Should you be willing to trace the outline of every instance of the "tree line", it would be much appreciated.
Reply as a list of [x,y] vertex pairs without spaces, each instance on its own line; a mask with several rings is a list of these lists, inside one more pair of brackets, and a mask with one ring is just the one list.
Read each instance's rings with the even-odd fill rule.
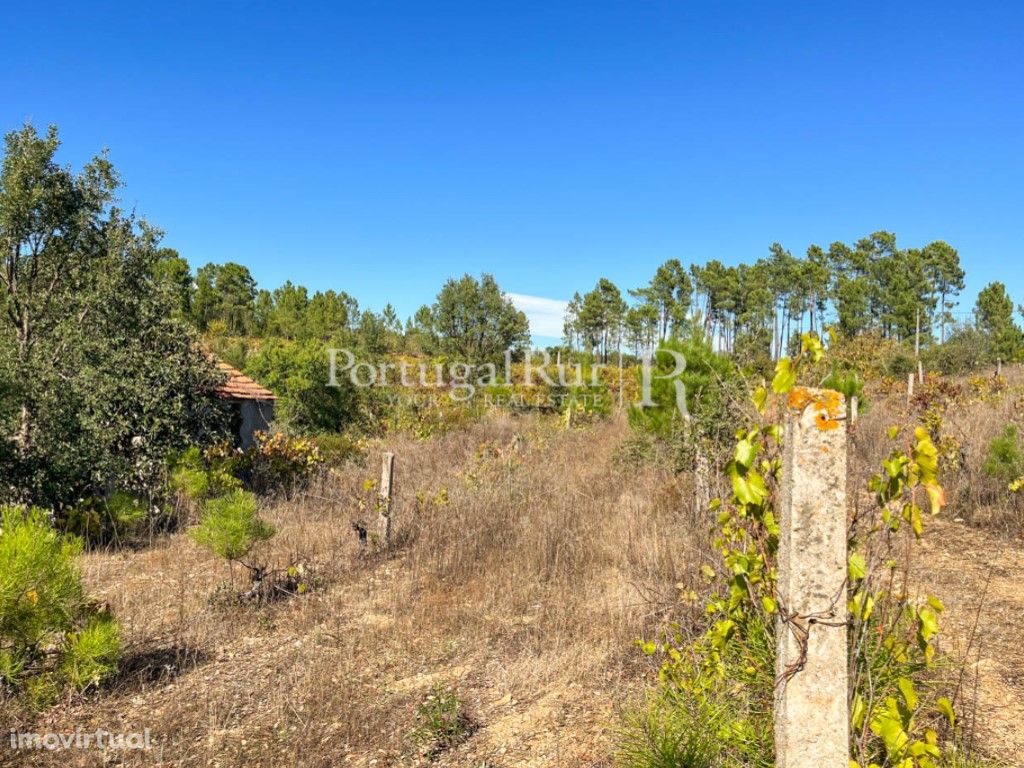
[[[606,278],[600,279],[594,289],[582,295],[577,292],[569,303],[564,330],[565,345],[606,357],[610,347],[625,348],[637,355],[668,339],[700,329],[721,349],[748,362],[781,357],[805,330],[820,331],[827,323],[849,338],[869,331],[897,341],[921,338],[925,343],[944,342],[956,322],[952,312],[965,283],[958,250],[941,240],[916,248],[900,248],[893,232],[878,231],[851,244],[835,242],[826,248],[812,244],[801,258],[775,242],[764,258],[729,266],[716,259],[686,267],[676,258],[659,265],[648,285],[627,291],[632,303]],[[979,325],[986,326],[992,321],[987,305],[979,310]]]
[[[390,304],[378,313],[363,307],[343,289],[313,291],[290,282],[272,290],[259,287],[246,266],[208,263],[193,272],[185,258],[161,244],[161,231],[117,206],[119,175],[103,153],[76,172],[56,162],[59,140],[55,127],[42,134],[28,126],[6,135],[0,172],[0,499],[55,504],[111,488],[145,488],[161,475],[167,454],[223,431],[223,415],[210,395],[219,379],[208,352],[212,350],[278,393],[283,421],[304,432],[338,432],[355,418],[361,393],[327,388],[327,346],[347,346],[370,356],[405,354],[479,363],[499,360],[508,348],[519,358],[530,348],[529,323],[489,274],[448,279],[433,299],[403,321]],[[763,258],[730,266],[716,259],[686,267],[676,258],[659,265],[647,285],[623,291],[606,277],[569,302],[560,352],[604,360],[624,350],[636,356],[668,340],[690,334],[707,338],[746,367],[762,368],[787,351],[802,331],[835,327],[843,337],[871,333],[900,343],[919,335],[924,345],[955,352],[963,367],[1024,358],[1024,333],[1015,321],[1015,306],[1003,283],[991,283],[978,294],[972,325],[957,324],[952,314],[965,283],[957,249],[940,240],[918,248],[902,248],[892,233],[877,232],[852,244],[811,245],[800,258],[775,243]]]

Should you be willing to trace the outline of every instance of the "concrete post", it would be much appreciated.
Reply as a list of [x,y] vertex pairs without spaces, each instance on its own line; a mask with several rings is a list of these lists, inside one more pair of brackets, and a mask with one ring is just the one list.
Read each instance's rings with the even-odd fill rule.
[[924,381],[924,377],[923,364],[919,358],[917,362],[918,382],[919,384],[923,385]]
[[389,545],[391,532],[391,509],[393,494],[394,462],[394,454],[390,452],[383,453],[381,477],[379,492],[378,527],[382,548]]
[[908,405],[913,398],[914,394],[914,374],[912,373],[908,375],[907,395],[907,399]]
[[776,768],[848,768],[849,753],[846,584],[847,558],[846,462],[847,440],[843,396],[835,391],[796,389],[790,396],[785,427],[778,567],[779,612],[774,723]]
[[857,396],[852,396],[850,403],[850,420],[851,426],[856,424],[859,417],[859,401]]

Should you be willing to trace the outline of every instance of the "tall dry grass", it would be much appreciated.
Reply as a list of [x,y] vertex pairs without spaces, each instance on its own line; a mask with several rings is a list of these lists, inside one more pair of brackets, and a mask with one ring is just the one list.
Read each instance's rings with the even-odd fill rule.
[[[253,556],[274,568],[300,562],[313,568],[321,585],[307,595],[257,608],[218,606],[208,598],[230,571],[178,533],[142,551],[93,553],[83,559],[89,588],[122,620],[130,650],[121,678],[109,689],[63,702],[37,718],[7,712],[17,729],[93,727],[127,731],[149,727],[157,747],[149,752],[120,754],[125,765],[416,765],[426,760],[407,739],[417,706],[430,685],[439,680],[455,686],[479,728],[470,740],[439,762],[461,765],[601,765],[610,749],[606,728],[615,720],[615,707],[638,689],[645,669],[632,642],[694,609],[679,596],[691,589],[705,550],[710,521],[695,507],[689,481],[657,467],[615,460],[629,427],[619,418],[568,432],[552,421],[498,416],[428,441],[403,439],[372,445],[365,461],[336,468],[300,494],[267,502],[261,512],[279,532]],[[377,478],[380,451],[396,452],[393,549],[362,551],[349,521],[367,513],[365,481]],[[67,761],[57,753],[12,756],[23,764],[56,765]],[[101,765],[101,754],[76,754],[82,765]]]

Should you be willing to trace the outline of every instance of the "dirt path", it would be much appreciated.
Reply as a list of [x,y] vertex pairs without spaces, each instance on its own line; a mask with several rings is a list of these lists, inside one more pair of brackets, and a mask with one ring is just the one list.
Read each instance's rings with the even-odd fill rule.
[[969,660],[963,683],[968,698],[973,698],[977,688],[977,709],[973,713],[961,705],[963,718],[976,720],[978,746],[1004,766],[1024,767],[1024,731],[1019,727],[1024,718],[1024,543],[1011,541],[959,523],[938,519],[931,525],[918,550],[919,572],[927,573],[927,580],[917,584],[921,594],[935,594],[946,604],[943,628],[946,650]]

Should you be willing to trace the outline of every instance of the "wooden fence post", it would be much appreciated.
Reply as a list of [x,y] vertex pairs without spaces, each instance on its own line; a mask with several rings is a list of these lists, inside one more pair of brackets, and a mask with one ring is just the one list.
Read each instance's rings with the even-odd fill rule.
[[390,544],[391,528],[391,510],[393,494],[394,464],[395,454],[386,451],[383,456],[379,494],[378,527],[382,547],[386,547]]
[[847,768],[849,757],[846,579],[847,565],[846,450],[845,405],[841,394],[826,390],[803,390],[799,408],[788,409],[785,427],[778,564],[779,610],[774,723],[776,768]]

